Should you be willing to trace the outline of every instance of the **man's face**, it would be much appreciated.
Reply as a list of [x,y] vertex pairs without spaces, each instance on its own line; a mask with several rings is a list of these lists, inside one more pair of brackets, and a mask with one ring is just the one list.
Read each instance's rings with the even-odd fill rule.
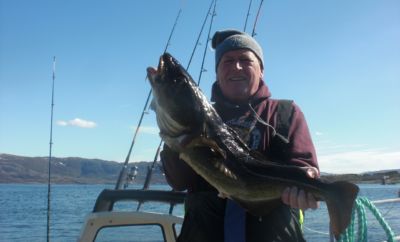
[[217,68],[217,78],[222,92],[225,97],[231,101],[237,103],[242,103],[247,101],[258,89],[260,81],[263,75],[263,71],[259,61],[255,54],[252,51],[244,49],[240,49],[238,50],[228,51],[223,55]]

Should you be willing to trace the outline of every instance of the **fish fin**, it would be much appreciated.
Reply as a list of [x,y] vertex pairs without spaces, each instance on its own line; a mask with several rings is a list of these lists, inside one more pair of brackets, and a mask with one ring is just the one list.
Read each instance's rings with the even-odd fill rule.
[[267,201],[263,200],[264,201],[244,201],[233,197],[232,199],[234,200],[249,213],[254,216],[263,216],[268,214],[277,207],[282,204],[281,200],[279,199],[275,199]]
[[179,136],[173,137],[166,135],[161,132],[160,131],[160,136],[165,143],[172,149],[175,151],[180,152],[192,141],[193,137],[192,135],[188,134],[183,134]]
[[188,144],[187,148],[199,147],[206,146],[212,149],[215,153],[220,154],[225,160],[227,156],[226,151],[223,150],[214,140],[206,138],[206,137],[201,136],[196,138],[195,138]]
[[264,154],[259,151],[255,150],[250,150],[250,155],[259,160],[267,161],[269,160]]
[[155,112],[157,111],[157,103],[155,98],[153,97],[149,106],[149,108]]
[[223,192],[218,191],[217,197],[218,195],[218,197],[224,199],[229,198],[231,197]]
[[331,184],[333,191],[326,196],[326,202],[330,219],[330,225],[333,233],[336,239],[338,239],[340,235],[348,226],[351,220],[353,206],[359,190],[358,186],[352,183],[344,181],[338,181]]
[[259,154],[259,153],[255,151],[250,154],[250,155],[243,159],[244,161],[243,165],[249,170],[256,174],[263,176],[264,175],[277,173],[275,172],[285,169],[285,170],[292,169],[296,169],[299,167],[294,165],[290,166],[275,162],[272,161],[262,157],[261,154],[258,156],[253,156],[253,154]]

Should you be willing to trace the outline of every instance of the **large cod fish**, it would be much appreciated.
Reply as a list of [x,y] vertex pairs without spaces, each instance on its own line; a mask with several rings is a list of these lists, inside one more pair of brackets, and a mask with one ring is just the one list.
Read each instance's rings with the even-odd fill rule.
[[356,185],[343,181],[329,183],[317,178],[310,178],[307,174],[307,169],[294,166],[283,165],[269,161],[261,155],[250,150],[235,131],[225,124],[215,110],[187,72],[171,54],[165,53],[160,57],[158,69],[151,68],[147,70],[153,93],[152,107],[155,111],[161,137],[168,146],[179,153],[181,158],[201,176],[218,190],[222,194],[236,201],[251,214],[258,216],[265,215],[280,203],[281,195],[285,187],[296,186],[313,194],[317,200],[325,201],[329,211],[331,229],[336,238],[346,229],[350,222],[353,205],[359,189]]

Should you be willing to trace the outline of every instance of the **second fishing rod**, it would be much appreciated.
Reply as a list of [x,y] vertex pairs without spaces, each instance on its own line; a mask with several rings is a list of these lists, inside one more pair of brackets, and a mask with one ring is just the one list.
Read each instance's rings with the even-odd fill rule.
[[[152,94],[151,88],[147,96],[144,107],[133,137],[129,150],[120,173],[116,184],[115,189],[122,189],[126,180],[127,175],[128,171],[128,165],[133,148],[137,137],[138,132],[139,132],[144,115],[145,114],[148,107],[150,98]],[[175,19],[175,21],[169,35],[167,42],[165,46],[164,51],[165,53],[167,50],[169,45],[180,16],[183,9],[179,9],[178,13]],[[144,78],[147,79],[147,76]]]
[[[213,21],[213,17],[215,16],[216,0],[212,0],[208,9],[206,16],[204,20],[198,36],[186,69],[188,69],[190,66],[192,58],[193,57],[198,45],[199,45],[199,40],[202,34],[205,25],[209,16],[211,15],[210,28],[211,29],[211,28]],[[163,141],[161,140],[157,148],[152,165],[148,168],[145,181],[143,186],[143,190],[147,190],[150,184],[151,179],[152,175],[153,172],[157,163],[158,157],[162,147]],[[211,31],[209,30],[206,43],[206,48],[207,48],[209,37],[210,32]],[[142,204],[140,201],[137,207],[137,211],[139,210]],[[172,209],[173,207],[171,204],[170,213],[172,213]],[[199,84],[201,76],[201,74],[198,81],[198,85]],[[203,63],[204,61],[204,55],[203,57]],[[203,66],[203,64],[201,68],[202,70]],[[213,6],[213,11],[212,9]]]
[[[135,131],[130,147],[123,166],[120,172],[119,177],[116,184],[115,189],[122,189],[127,181],[128,171],[129,170],[128,165],[134,146],[135,142],[143,120],[144,116],[147,112],[146,110],[148,109],[150,98],[152,94],[151,88],[146,99],[145,104],[142,111],[140,119]],[[189,68],[190,64],[198,45],[199,45],[199,40],[206,22],[209,14],[213,5],[215,0],[212,0],[205,19],[203,22],[202,26],[194,47],[188,64],[187,69]],[[171,40],[177,24],[180,16],[182,12],[182,7],[177,15],[166,44],[164,50],[165,53],[170,45]],[[150,182],[151,178],[152,171],[156,165],[154,161],[150,168],[149,167],[145,182],[143,188],[144,189],[148,189],[148,183]],[[160,149],[162,142],[161,140],[155,156],[155,160],[157,159]]]

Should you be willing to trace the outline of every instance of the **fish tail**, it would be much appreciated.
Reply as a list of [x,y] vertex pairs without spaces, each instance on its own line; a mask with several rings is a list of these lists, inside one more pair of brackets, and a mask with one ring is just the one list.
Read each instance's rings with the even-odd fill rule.
[[338,181],[330,184],[332,186],[332,190],[328,195],[326,201],[327,206],[330,219],[331,230],[334,235],[337,240],[342,232],[343,233],[350,223],[353,206],[359,190],[358,186],[352,183],[344,181]]

